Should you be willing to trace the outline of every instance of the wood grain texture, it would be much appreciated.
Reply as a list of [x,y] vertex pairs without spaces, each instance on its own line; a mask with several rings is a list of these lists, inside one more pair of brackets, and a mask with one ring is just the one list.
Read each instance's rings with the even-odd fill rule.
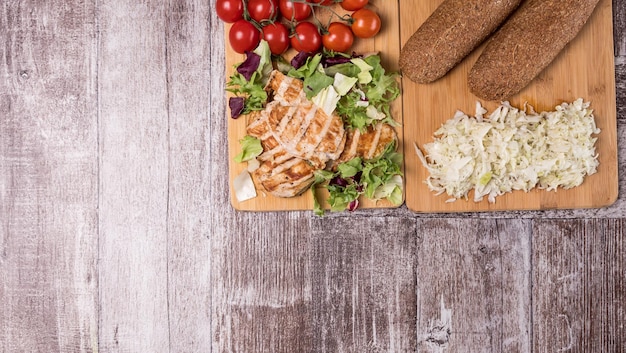
[[[626,102],[626,55],[615,58],[616,72],[616,92],[617,110],[618,128],[626,123],[626,104],[623,103]],[[623,136],[620,133],[619,136]],[[626,33],[624,35],[626,38]],[[621,147],[620,150],[621,153]]]
[[211,41],[211,23],[206,20],[211,9],[210,4],[195,0],[184,1],[172,0],[167,3],[166,26],[166,58],[167,72],[169,148],[168,160],[167,261],[167,317],[169,324],[169,348],[171,352],[211,352],[210,334],[211,320],[211,269],[210,244],[211,229],[206,218],[211,209],[212,201],[209,197],[210,181],[209,172],[211,162],[207,142],[209,131],[207,122],[211,117],[209,81],[210,73],[210,47],[215,44]]
[[531,321],[530,281],[532,261],[530,256],[531,236],[531,222],[514,220],[490,220],[434,219],[417,221],[419,242],[417,255],[417,335],[419,352],[530,352],[531,334],[529,328]]
[[99,204],[99,251],[100,293],[99,346],[102,351],[133,351],[152,352],[169,350],[170,323],[168,319],[168,236],[169,150],[169,121],[165,31],[166,23],[165,7],[162,2],[151,1],[143,2],[108,1],[99,3],[99,47],[98,76],[99,110],[99,173],[100,181]]
[[97,124],[95,74],[95,4],[87,1],[78,7],[70,1],[55,0],[47,2],[29,1],[1,3],[0,12],[0,352],[97,352],[98,314],[97,225]]
[[302,213],[288,213],[281,216],[270,212],[256,215],[249,213],[239,213],[240,217],[224,218],[222,224],[212,236],[212,315],[213,330],[212,335],[212,349],[216,352],[282,352],[309,351],[313,346],[311,316],[311,272],[310,261],[312,241],[310,225]]
[[311,280],[314,344],[310,351],[319,352],[414,352],[416,348],[415,325],[416,316],[415,279],[417,240],[415,223],[409,219],[391,217],[363,219],[345,217],[332,222],[317,218],[312,221],[313,244],[311,264]]
[[626,12],[625,7],[623,1],[619,0],[612,0],[613,2],[614,33],[615,53],[615,57],[622,57],[626,56]]
[[[226,104],[224,98],[225,80],[213,78],[210,82],[210,93],[207,143],[209,147],[209,182],[208,199],[210,203],[208,214],[211,270],[209,282],[211,287],[211,325],[208,338],[213,352],[283,352],[306,351],[313,346],[309,307],[311,291],[309,282],[310,272],[308,260],[311,243],[310,214],[306,212],[261,213],[237,212],[231,205],[230,181],[226,169],[229,163]],[[222,79],[225,75],[225,61],[222,22],[210,11],[211,24],[210,69],[209,77]]]
[[535,221],[533,225],[533,255],[534,265],[532,278],[533,298],[533,340],[532,347],[534,352],[624,352],[626,348],[626,328],[624,324],[626,317],[626,278],[624,272],[626,257],[626,242],[624,238],[626,231],[626,222],[622,219],[600,220],[577,220],[571,221],[555,220]]
[[[439,214],[415,214],[406,208],[362,210],[316,218],[309,211],[260,213],[235,211],[230,204],[226,107],[224,103],[225,64],[223,26],[212,10],[215,2],[143,0],[139,2],[51,0],[45,3],[28,0],[0,4],[0,352],[332,352],[341,350],[413,352],[556,352],[625,352],[626,250],[625,227],[626,65],[624,27],[615,26],[616,68],[620,193],[616,205],[601,209]],[[626,19],[626,2],[614,1],[615,24]],[[448,334],[441,315],[452,315]]]

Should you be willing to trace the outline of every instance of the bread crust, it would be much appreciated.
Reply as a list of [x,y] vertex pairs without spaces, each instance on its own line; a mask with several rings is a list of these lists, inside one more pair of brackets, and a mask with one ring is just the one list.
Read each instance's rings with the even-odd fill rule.
[[536,77],[554,60],[567,44],[575,38],[590,17],[599,0],[526,0],[487,43],[485,48],[472,68],[468,76],[468,84],[470,91],[481,99],[493,101],[502,101],[518,93]]
[[409,39],[402,48],[399,62],[403,75],[418,83],[430,83],[442,77],[461,61],[499,27],[502,22],[518,7],[520,0],[445,0],[427,19]]

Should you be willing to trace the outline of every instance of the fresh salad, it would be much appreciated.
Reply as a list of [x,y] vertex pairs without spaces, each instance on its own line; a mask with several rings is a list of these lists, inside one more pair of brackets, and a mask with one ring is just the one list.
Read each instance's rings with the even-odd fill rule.
[[[233,119],[257,110],[263,110],[269,98],[265,87],[271,70],[278,70],[289,76],[302,80],[306,97],[327,113],[340,116],[346,129],[367,129],[371,124],[387,123],[393,126],[397,125],[391,114],[391,104],[401,93],[396,73],[387,73],[381,64],[381,58],[379,54],[364,55],[340,53],[326,50],[316,53],[299,52],[289,62],[281,56],[273,56],[267,42],[262,40],[252,52],[247,52],[245,60],[239,64],[227,83],[227,90],[233,94],[228,103]],[[329,191],[328,203],[331,211],[354,210],[358,208],[359,198],[363,196],[375,200],[386,199],[396,206],[402,203],[403,178],[401,169],[402,155],[396,152],[396,144],[392,143],[378,156],[370,160],[357,157],[340,164],[331,170],[323,169],[315,172],[315,182],[311,188],[315,201],[313,206],[316,214],[320,215],[324,213],[315,191],[316,187],[323,187]],[[235,160],[239,162],[249,162],[248,170],[259,166],[255,158],[263,152],[260,141],[252,136],[244,136],[240,141],[242,150]],[[253,197],[249,187],[250,180],[244,176],[245,182],[235,185],[236,190],[247,190],[247,197]]]

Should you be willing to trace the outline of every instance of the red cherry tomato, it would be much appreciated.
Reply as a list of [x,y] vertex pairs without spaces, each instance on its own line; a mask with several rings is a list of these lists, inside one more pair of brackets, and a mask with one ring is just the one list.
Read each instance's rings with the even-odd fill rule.
[[311,6],[306,3],[302,2],[295,2],[292,0],[279,0],[279,6],[280,12],[285,19],[298,22],[303,20],[309,17],[312,13]]
[[368,4],[369,0],[344,0],[340,3],[342,8],[349,11],[353,11],[358,10],[364,7]]
[[242,0],[216,0],[216,12],[219,18],[228,23],[233,23],[238,20],[243,18],[244,5]]
[[354,36],[350,27],[350,26],[340,22],[334,22],[330,24],[328,29],[328,33],[322,36],[322,40],[323,44],[326,49],[338,52],[345,52],[349,50],[352,45],[354,40]]
[[300,52],[310,52],[310,53],[318,51],[321,47],[322,43],[322,38],[316,25],[310,22],[301,22],[297,24],[294,31],[295,35],[290,38],[291,46],[295,49]]
[[268,43],[270,50],[272,54],[279,55],[284,53],[289,47],[290,43],[289,34],[289,30],[283,23],[278,22],[276,23],[271,23],[263,27],[262,31],[263,37]]
[[353,13],[351,16],[353,20],[351,27],[352,30],[355,35],[360,38],[369,38],[374,36],[380,31],[381,25],[381,20],[378,14],[375,12],[365,8],[362,8]]
[[251,23],[242,19],[234,22],[229,31],[229,42],[234,51],[238,53],[243,53],[254,50],[258,45],[260,41],[260,31]]
[[276,19],[279,12],[278,0],[249,0],[247,7],[250,17],[257,22],[260,23],[264,21],[273,21]]

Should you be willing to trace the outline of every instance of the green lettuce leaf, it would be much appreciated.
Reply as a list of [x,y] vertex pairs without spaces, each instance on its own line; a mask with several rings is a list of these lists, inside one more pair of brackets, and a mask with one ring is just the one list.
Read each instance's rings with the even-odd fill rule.
[[248,114],[252,111],[264,109],[265,104],[268,98],[267,93],[264,89],[266,83],[272,70],[271,53],[268,43],[263,39],[254,51],[260,58],[259,64],[255,71],[251,75],[249,80],[243,75],[235,70],[228,81],[226,90],[233,93],[237,96],[245,98],[244,108],[240,115]]
[[[397,146],[393,143],[388,145],[385,151],[378,158],[367,160],[357,157],[338,165],[336,172],[325,171],[315,171],[315,185],[322,185],[329,193],[328,203],[332,212],[348,209],[353,201],[358,200],[361,195],[373,200],[386,199],[395,205],[400,205],[403,200],[403,179],[401,169],[403,156],[395,151]],[[320,216],[324,214],[314,190],[314,210],[316,215]]]
[[[402,156],[396,152],[394,144],[390,144],[381,157],[371,160],[365,161],[363,168],[362,181],[365,186],[365,196],[371,199],[377,199],[382,198],[375,196],[377,190],[382,187],[387,187],[386,184],[391,183],[397,185],[397,180],[392,180],[396,175],[401,176],[402,174],[401,170]],[[386,193],[385,197],[390,196],[394,188],[392,188]]]
[[357,184],[350,184],[345,187],[336,185],[328,185],[327,188],[329,192],[329,197],[328,201],[330,208],[332,212],[337,212],[341,211],[346,210],[351,202],[358,199],[361,193],[357,189]]
[[291,69],[288,73],[289,76],[303,80],[304,91],[308,99],[312,99],[316,95],[325,88],[333,84],[334,78],[327,75],[320,64],[322,58],[322,54],[317,54],[307,59],[304,65],[297,69]]
[[360,171],[362,171],[362,160],[360,157],[356,157],[348,161],[340,164],[339,164],[338,168],[339,176],[342,178],[349,178],[354,176]]
[[237,156],[235,156],[234,160],[239,163],[250,160],[257,157],[263,152],[263,148],[259,139],[250,135],[246,135],[243,139],[239,140],[242,150]]
[[329,182],[333,177],[335,173],[325,170],[315,170],[314,173],[314,178],[315,178],[314,182],[310,188],[311,189],[314,202],[314,213],[318,216],[324,216],[324,211],[321,207],[321,205],[318,199],[318,196],[316,192],[316,186],[325,183]]

